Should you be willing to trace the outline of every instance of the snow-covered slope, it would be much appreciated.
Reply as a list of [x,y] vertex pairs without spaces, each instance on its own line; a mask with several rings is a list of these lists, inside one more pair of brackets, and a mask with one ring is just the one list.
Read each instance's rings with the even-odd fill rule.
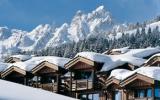
[[35,88],[29,87],[22,85],[10,82],[4,81],[5,80],[0,80],[0,100],[77,100],[69,97],[64,96],[54,93],[39,89]]
[[[117,39],[121,37],[123,33],[126,34],[130,34],[128,35],[135,34],[136,34],[137,29],[129,30],[127,30],[127,26],[122,24],[123,25],[117,25],[119,26],[116,25],[114,26],[112,31],[115,31],[115,34],[110,34],[108,35],[109,39],[113,39],[116,38]],[[157,28],[155,27],[160,27],[160,21],[159,21],[157,22],[156,22],[146,25],[145,30],[146,34],[147,33],[149,28],[151,28],[151,32],[152,31],[155,29]],[[141,32],[142,28],[139,28],[141,34]],[[160,28],[158,28],[159,30],[160,32]]]

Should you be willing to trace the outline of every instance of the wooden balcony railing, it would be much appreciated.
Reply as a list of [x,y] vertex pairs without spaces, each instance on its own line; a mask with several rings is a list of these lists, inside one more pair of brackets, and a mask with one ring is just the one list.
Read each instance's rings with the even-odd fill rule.
[[138,98],[130,99],[128,100],[155,100],[151,97],[146,97],[142,98]]
[[81,90],[85,90],[94,88],[93,87],[93,81],[91,80],[84,79],[86,80],[76,80],[72,81],[72,91]]
[[43,84],[37,83],[39,84],[35,83],[32,85],[32,86],[36,88],[41,88],[48,91],[57,92],[57,83],[47,83]]

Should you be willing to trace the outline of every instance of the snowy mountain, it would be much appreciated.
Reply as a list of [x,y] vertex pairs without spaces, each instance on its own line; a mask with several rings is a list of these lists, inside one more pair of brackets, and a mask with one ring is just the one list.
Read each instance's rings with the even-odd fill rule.
[[44,49],[45,45],[49,42],[47,41],[50,40],[53,36],[53,34],[52,34],[54,30],[52,26],[48,24],[44,24],[46,25],[40,25],[38,26],[30,32],[26,33],[25,36],[22,37],[19,44],[19,48],[23,50],[28,50],[32,51],[30,50],[35,50]]
[[[132,34],[136,33],[136,28],[131,30],[128,30],[128,25],[124,24],[119,24],[119,25],[115,23],[113,17],[112,19],[111,13],[107,11],[104,7],[105,6],[99,6],[98,8],[89,13],[83,13],[83,12],[79,10],[75,15],[71,21],[70,23],[65,23],[63,24],[59,27],[55,27],[51,25],[47,24],[39,25],[34,29],[30,32],[20,30],[16,29],[10,29],[7,27],[0,27],[0,55],[1,55],[7,52],[9,53],[12,52],[16,52],[20,50],[25,51],[35,51],[44,49],[48,47],[52,47],[59,46],[62,44],[76,42],[92,37],[101,37],[110,39],[117,38],[121,37],[123,33],[126,34]],[[147,25],[146,26],[146,31],[150,26],[152,30],[157,26],[160,26],[160,22],[154,22],[154,23]]]
[[110,13],[104,9],[104,6],[101,6],[99,7],[95,10],[90,13],[86,14],[82,13],[82,11],[78,11],[72,20],[72,22],[71,22],[69,30],[68,29],[69,34],[71,34],[73,40],[77,42],[77,41],[82,40],[87,37],[89,37],[93,35],[96,36],[103,36],[108,30],[109,29],[112,27],[113,21]]
[[88,37],[95,36],[104,36],[104,35],[107,31],[109,29],[113,26],[113,21],[110,12],[106,11],[104,7],[105,6],[101,6],[99,7],[91,12],[91,13],[86,14],[81,11],[77,11],[70,24],[65,23],[61,26],[56,28],[51,25],[47,24],[38,26],[30,32],[14,29],[10,29],[6,27],[0,27],[0,52],[2,53],[7,51],[9,52],[19,50],[28,51],[40,50],[49,47],[53,47],[58,46],[65,43],[69,43],[74,41],[75,42],[79,42],[77,41],[82,40]]

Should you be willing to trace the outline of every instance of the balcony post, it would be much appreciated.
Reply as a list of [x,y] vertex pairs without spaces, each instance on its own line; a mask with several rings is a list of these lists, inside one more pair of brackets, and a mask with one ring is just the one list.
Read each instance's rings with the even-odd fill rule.
[[92,88],[94,89],[95,77],[95,70],[93,68],[92,73]]
[[77,91],[77,80],[75,80],[75,91]]
[[38,75],[35,77],[37,77],[36,82],[36,88],[38,88]]
[[153,100],[155,100],[155,90],[153,85],[152,87],[152,96]]
[[24,85],[27,85],[27,79],[25,75],[24,78]]
[[59,81],[59,74],[56,75],[56,82],[57,80],[56,84],[57,82],[56,87],[56,92],[59,93],[59,84],[60,86]]
[[72,91],[72,70],[70,73],[70,91]]

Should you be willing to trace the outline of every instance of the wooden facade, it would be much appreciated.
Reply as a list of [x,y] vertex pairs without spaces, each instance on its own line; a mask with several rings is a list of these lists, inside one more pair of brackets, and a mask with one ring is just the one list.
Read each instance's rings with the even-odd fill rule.
[[65,65],[65,69],[66,67],[70,72],[70,81],[68,81],[69,89],[71,93],[72,96],[80,99],[86,99],[88,100],[90,98],[90,94],[92,98],[93,100],[93,95],[97,94],[98,96],[99,94],[99,92],[101,88],[101,85],[96,75],[96,72],[101,69],[103,64],[101,63],[96,62],[80,56],[78,56],[72,60]]
[[123,88],[126,93],[126,100],[155,100],[154,87],[155,89],[155,80],[149,77],[136,73],[131,76],[127,78],[120,83],[120,86],[123,87]]
[[[159,96],[160,90],[160,84],[159,84],[160,82],[155,80],[154,79],[143,75],[138,73],[136,73],[128,77],[122,81],[119,80],[113,77],[111,77],[106,80],[105,87],[103,88],[103,92],[105,89],[106,94],[104,95],[103,95],[106,99],[107,100],[160,100],[160,94]],[[156,98],[157,92],[158,94],[158,95]],[[158,89],[158,92],[157,91]]]
[[62,85],[61,76],[65,74],[63,73],[66,73],[66,70],[63,68],[52,63],[45,61],[42,62],[32,69],[31,73],[32,71],[32,74],[36,77],[36,81],[33,84],[33,86],[37,88],[41,88],[46,90],[58,93],[62,92],[64,91],[60,91],[62,87],[60,86]]
[[28,80],[33,76],[28,72],[27,72],[24,70],[16,66],[12,66],[6,70],[3,72],[2,71],[1,78],[3,79],[14,82],[26,85],[28,85]]

